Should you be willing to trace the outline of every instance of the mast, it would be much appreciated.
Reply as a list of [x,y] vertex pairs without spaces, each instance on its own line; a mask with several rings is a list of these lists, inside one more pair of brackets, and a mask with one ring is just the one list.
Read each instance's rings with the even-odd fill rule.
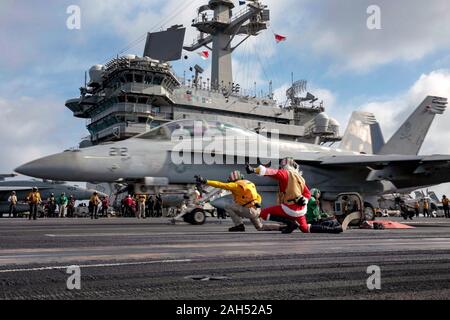
[[[190,46],[185,46],[184,49],[190,51],[194,51],[202,47],[205,47],[212,51],[211,87],[216,90],[220,89],[229,91],[232,87],[233,82],[232,63],[232,52],[250,37],[258,35],[260,31],[267,29],[267,25],[270,17],[268,8],[258,0],[248,1],[244,9],[235,15],[232,14],[232,10],[235,6],[231,0],[210,0],[208,4],[201,6],[198,10],[198,18],[194,20],[192,26],[198,29],[200,35],[196,41]],[[232,42],[236,35],[243,35],[247,36],[234,47],[232,47]],[[212,48],[208,45],[212,43]],[[209,14],[208,11],[214,11]]]
[[[212,66],[211,77],[215,85],[219,84],[222,86],[230,87],[230,84],[233,82],[232,77],[232,73],[231,46],[229,44],[231,40],[231,35],[224,33],[222,28],[218,28],[219,32],[213,34]],[[214,10],[214,18],[217,22],[216,25],[223,23],[223,26],[230,25],[232,15],[231,11],[234,7],[234,4],[230,1],[217,1],[212,0],[209,3],[210,8]]]

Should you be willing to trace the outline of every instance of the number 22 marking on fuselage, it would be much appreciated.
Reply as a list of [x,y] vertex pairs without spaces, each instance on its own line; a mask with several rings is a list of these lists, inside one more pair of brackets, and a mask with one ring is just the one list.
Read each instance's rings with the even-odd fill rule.
[[122,148],[118,148],[112,147],[109,152],[109,156],[114,157],[118,156],[123,157],[128,157],[128,148],[124,147]]

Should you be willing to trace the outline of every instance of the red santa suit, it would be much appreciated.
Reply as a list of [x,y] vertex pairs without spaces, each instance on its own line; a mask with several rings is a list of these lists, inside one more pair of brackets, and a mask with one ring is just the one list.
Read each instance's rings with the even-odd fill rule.
[[267,221],[270,217],[270,215],[279,216],[297,222],[301,231],[305,233],[309,233],[309,226],[306,219],[307,203],[311,196],[310,191],[304,182],[303,178],[299,177],[303,183],[299,186],[295,186],[301,189],[301,194],[304,198],[306,203],[303,206],[298,204],[293,201],[295,199],[287,199],[282,196],[286,194],[289,182],[299,184],[289,179],[295,179],[295,173],[289,171],[285,169],[273,169],[261,166],[257,169],[257,173],[262,176],[268,176],[278,181],[280,194],[279,199],[279,205],[263,209],[259,217]]

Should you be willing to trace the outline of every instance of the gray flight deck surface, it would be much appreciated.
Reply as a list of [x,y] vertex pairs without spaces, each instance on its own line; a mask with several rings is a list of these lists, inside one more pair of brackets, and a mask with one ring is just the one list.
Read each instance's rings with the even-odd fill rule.
[[[410,223],[416,229],[400,230],[351,230],[339,235],[303,234],[297,231],[290,235],[257,232],[249,225],[246,233],[230,233],[226,231],[232,224],[228,219],[221,223],[211,217],[204,226],[195,226],[184,224],[170,225],[167,219],[154,218],[143,220],[112,218],[92,221],[88,219],[45,219],[34,221],[22,219],[0,219],[0,299],[260,299],[448,299],[450,295],[450,219],[417,219]],[[66,287],[67,274],[65,268],[70,265],[81,265],[81,290],[69,291]],[[366,272],[369,265],[381,266],[381,290],[368,291],[366,283],[369,276]],[[191,277],[200,277],[204,280],[195,280]],[[398,217],[390,220],[401,221]],[[208,276],[218,277],[209,280]]]

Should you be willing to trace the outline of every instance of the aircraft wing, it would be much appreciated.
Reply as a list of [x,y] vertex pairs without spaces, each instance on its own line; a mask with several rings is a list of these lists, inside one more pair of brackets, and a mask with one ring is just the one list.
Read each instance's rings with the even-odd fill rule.
[[423,177],[429,176],[441,172],[442,177],[447,176],[450,171],[450,155],[414,156],[393,155],[379,156],[356,155],[346,156],[340,156],[335,156],[320,158],[321,162],[315,166],[323,168],[329,167],[331,169],[335,169],[339,167],[358,168],[367,168],[368,172],[367,181],[396,180],[422,176]]
[[[6,192],[19,191],[23,191],[32,190],[32,187],[17,186],[0,186],[0,192]],[[44,187],[42,187],[38,189],[41,190],[48,189],[50,188]]]
[[353,155],[349,156],[336,156],[321,158],[320,165],[353,166],[357,164],[368,166],[373,165],[405,164],[422,163],[450,163],[450,155],[415,156],[391,155],[382,156],[384,155],[367,156],[366,155]]
[[15,173],[11,174],[0,174],[0,181],[4,181],[7,178],[12,178],[17,176],[17,174],[13,174]]

